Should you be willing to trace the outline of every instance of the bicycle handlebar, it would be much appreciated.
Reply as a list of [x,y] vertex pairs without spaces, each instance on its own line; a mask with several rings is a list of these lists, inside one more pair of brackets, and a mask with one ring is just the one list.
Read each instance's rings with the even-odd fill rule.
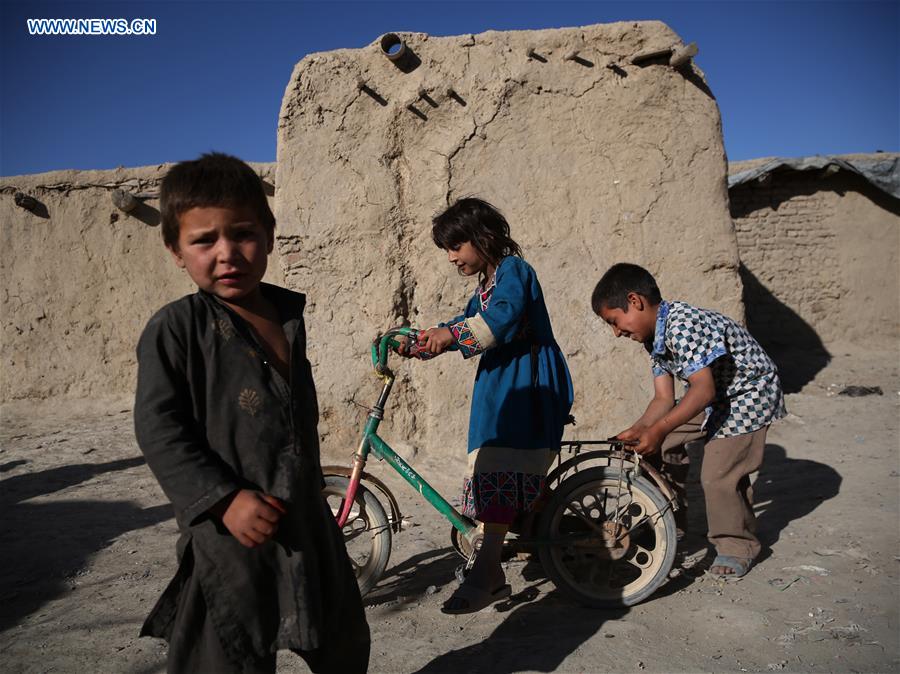
[[[371,354],[373,366],[375,370],[379,375],[390,374],[390,370],[387,367],[387,358],[389,348],[398,348],[401,344],[393,337],[400,336],[404,336],[415,342],[417,339],[420,330],[407,326],[400,326],[402,327],[391,328],[383,334],[376,336],[372,343]],[[446,351],[451,351],[458,350],[459,346],[454,343],[446,348]],[[420,351],[420,358],[431,357],[431,355]]]
[[389,348],[398,348],[401,344],[393,337],[400,336],[404,336],[414,340],[417,338],[418,330],[407,326],[400,326],[402,327],[391,328],[383,334],[377,336],[373,341],[371,349],[372,365],[379,374],[383,374],[386,367]]

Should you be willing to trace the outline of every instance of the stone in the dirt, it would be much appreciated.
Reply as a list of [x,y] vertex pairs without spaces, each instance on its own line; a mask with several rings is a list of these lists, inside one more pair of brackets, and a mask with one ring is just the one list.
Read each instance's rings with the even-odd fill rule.
[[837,394],[852,397],[859,397],[871,395],[883,395],[883,389],[879,386],[862,386],[853,385],[845,387]]

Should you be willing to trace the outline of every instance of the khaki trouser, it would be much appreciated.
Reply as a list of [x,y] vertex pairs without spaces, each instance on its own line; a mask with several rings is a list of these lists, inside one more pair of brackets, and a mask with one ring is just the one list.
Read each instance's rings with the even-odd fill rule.
[[[756,519],[753,512],[752,489],[749,476],[761,467],[768,426],[750,433],[726,438],[716,438],[705,442],[700,479],[705,498],[708,527],[708,539],[714,546],[718,554],[753,560],[759,554],[761,547],[756,535]],[[705,439],[705,432],[700,429],[705,416],[701,414],[668,434],[662,445],[662,471],[673,483],[676,493],[683,499],[688,463],[688,456],[684,446],[686,442]]]

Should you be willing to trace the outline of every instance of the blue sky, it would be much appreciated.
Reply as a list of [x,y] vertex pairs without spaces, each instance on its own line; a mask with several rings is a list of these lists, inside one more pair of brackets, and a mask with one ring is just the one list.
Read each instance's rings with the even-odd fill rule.
[[[275,160],[277,118],[283,91],[295,63],[310,52],[365,46],[387,31],[404,30],[449,35],[508,29],[537,29],[626,20],[660,19],[701,49],[696,61],[704,71],[722,112],[726,150],[730,159],[900,150],[900,1],[780,1],[626,2],[523,0],[511,2],[430,0],[378,2],[17,2],[3,0],[0,18],[0,176],[60,169],[135,166],[190,158],[213,149],[233,153],[253,162]],[[156,18],[156,36],[28,36],[25,18]]]

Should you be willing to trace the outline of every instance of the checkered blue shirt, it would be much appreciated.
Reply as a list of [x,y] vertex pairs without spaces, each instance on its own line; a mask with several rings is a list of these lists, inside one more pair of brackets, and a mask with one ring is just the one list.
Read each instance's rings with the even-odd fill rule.
[[651,354],[653,376],[669,374],[685,381],[702,368],[711,367],[717,395],[707,411],[706,429],[709,438],[724,438],[753,432],[786,415],[783,393],[775,364],[747,330],[731,319],[718,313],[675,301],[670,303],[664,301],[659,304],[653,348]]

